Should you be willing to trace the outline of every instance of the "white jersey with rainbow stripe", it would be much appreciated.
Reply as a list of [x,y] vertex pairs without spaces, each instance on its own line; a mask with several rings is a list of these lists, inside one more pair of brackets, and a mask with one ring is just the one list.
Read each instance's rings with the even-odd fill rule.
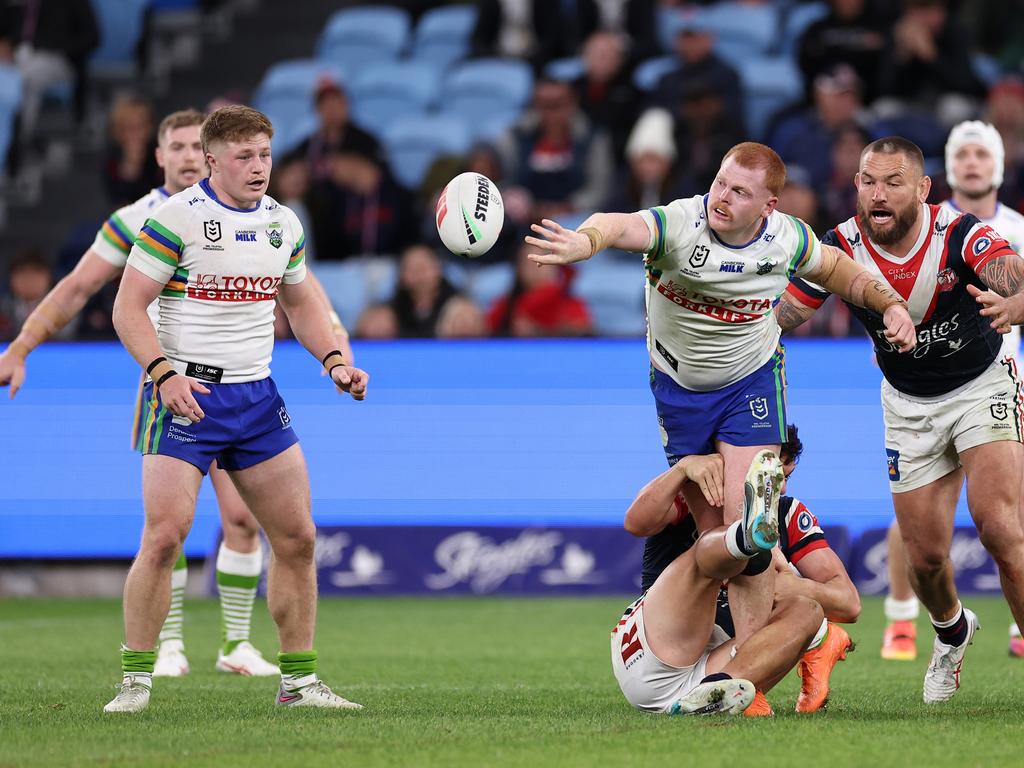
[[[1006,240],[1017,254],[1024,255],[1024,216],[1013,209],[1001,203],[997,203],[995,215],[990,218],[979,218],[983,223],[988,225]],[[1004,336],[1003,351],[1017,358],[1019,370],[1022,361],[1020,356],[1021,334],[1021,326],[1011,326],[1011,331]],[[958,213],[962,212],[951,199],[943,201],[940,205],[945,209]]]
[[189,364],[222,369],[221,383],[241,383],[267,378],[273,347],[274,302],[281,283],[294,284],[305,280],[304,235],[296,214],[266,195],[252,210],[237,209],[220,201],[206,179],[170,198],[152,214],[142,228],[130,253],[128,265],[166,286],[159,298],[160,319],[157,329],[161,348],[179,373],[186,373]]
[[648,350],[655,365],[687,390],[714,391],[736,382],[766,364],[777,347],[781,332],[772,309],[794,275],[801,276],[818,267],[821,257],[820,241],[802,220],[779,212],[770,213],[751,242],[735,247],[723,243],[707,225],[706,197],[697,196],[640,212],[653,235],[645,260],[647,275]]
[[[136,201],[119,209],[106,220],[97,234],[91,248],[100,257],[115,267],[123,270],[127,263],[130,252],[135,239],[145,222],[158,207],[170,197],[164,187],[154,189]],[[148,309],[149,318],[156,328],[159,320],[158,302],[154,302]]]

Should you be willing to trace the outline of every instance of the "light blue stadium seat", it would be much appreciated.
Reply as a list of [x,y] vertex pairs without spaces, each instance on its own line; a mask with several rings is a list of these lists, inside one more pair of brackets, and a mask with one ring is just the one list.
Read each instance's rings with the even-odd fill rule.
[[486,313],[498,298],[505,295],[512,289],[515,279],[515,271],[512,265],[505,263],[483,265],[473,270],[470,274],[470,280],[468,288],[469,294]]
[[523,61],[496,59],[481,59],[461,64],[447,75],[443,86],[444,102],[441,107],[444,113],[462,117],[468,125],[475,126],[486,120],[505,121],[509,126],[518,119],[533,90],[533,74],[529,66]]
[[7,155],[13,136],[15,123],[22,98],[22,77],[15,66],[0,63],[0,171],[5,170]]
[[756,138],[762,138],[764,131],[771,116],[781,108],[801,98],[803,93],[803,84],[801,76],[793,61],[787,57],[766,57],[746,60],[740,63],[739,71],[744,93],[744,100],[749,133]]
[[577,266],[578,272],[573,285],[574,294],[586,302],[590,310],[597,334],[612,336],[639,336],[645,334],[644,272],[639,260],[620,260],[603,253]]
[[353,74],[371,63],[396,59],[408,44],[410,33],[410,22],[408,14],[403,10],[391,7],[374,5],[351,8],[338,11],[331,16],[317,44],[317,57],[337,64]]
[[319,126],[319,118],[315,115],[305,115],[297,116],[289,113],[277,114],[272,109],[265,113],[274,127],[274,135],[272,139],[272,148],[275,155],[281,157],[294,149],[317,130]]
[[135,70],[135,59],[137,47],[142,35],[144,15],[151,0],[92,0],[93,7],[100,33],[100,45],[92,54],[90,60],[90,70],[92,75],[105,76],[131,75]]
[[312,270],[320,281],[332,304],[347,328],[354,330],[360,315],[371,304],[389,300],[393,294],[398,267],[393,259],[373,258],[352,258],[341,262],[318,261],[311,264]]
[[544,71],[545,76],[552,79],[562,81],[572,81],[577,79],[585,73],[585,66],[582,57],[571,57],[553,60],[545,66]]
[[478,13],[475,7],[466,5],[435,8],[423,14],[415,29],[412,56],[416,61],[426,61],[441,66],[448,66],[465,57],[469,50],[470,38],[476,23]]
[[634,69],[633,84],[639,89],[646,92],[651,92],[656,88],[660,78],[680,65],[680,60],[673,54],[645,60]]
[[790,56],[794,54],[800,38],[810,25],[827,16],[829,12],[828,4],[824,2],[791,4],[785,12],[783,24],[782,45],[781,52]]
[[426,172],[435,159],[442,155],[463,155],[470,147],[471,135],[464,121],[457,117],[444,115],[434,116],[399,117],[387,128],[383,138],[389,156],[391,168],[397,181],[407,188],[414,189],[420,185]]
[[365,69],[354,78],[349,89],[354,120],[374,134],[381,134],[396,118],[425,113],[435,106],[438,96],[441,78],[439,69],[425,62],[402,61],[377,63]]
[[314,94],[318,82],[322,77],[340,83],[344,83],[344,74],[342,69],[327,62],[313,59],[297,59],[279,62],[268,69],[254,95],[253,102],[255,107],[279,120],[300,124],[315,116]]
[[657,37],[662,48],[666,51],[676,51],[676,35],[685,12],[679,9],[661,5],[656,12]]
[[737,2],[723,2],[701,9],[699,16],[701,24],[712,31],[715,36],[715,50],[725,57],[734,60],[738,56],[752,57],[767,54],[779,35],[779,17],[776,7],[770,4],[754,5]]

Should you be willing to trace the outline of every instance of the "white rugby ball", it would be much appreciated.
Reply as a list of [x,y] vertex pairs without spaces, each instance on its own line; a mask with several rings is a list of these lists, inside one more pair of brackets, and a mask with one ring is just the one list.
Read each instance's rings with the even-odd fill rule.
[[504,212],[502,197],[494,183],[487,177],[479,173],[465,172],[452,179],[442,192],[438,200],[436,211],[436,225],[442,242],[453,253],[460,256],[475,258],[484,254],[494,245],[503,226]]

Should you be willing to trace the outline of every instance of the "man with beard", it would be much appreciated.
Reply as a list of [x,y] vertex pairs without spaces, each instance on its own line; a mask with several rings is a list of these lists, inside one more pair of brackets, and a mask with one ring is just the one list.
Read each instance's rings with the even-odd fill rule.
[[[745,493],[744,478],[756,457],[766,451],[777,456],[786,434],[784,351],[772,306],[795,275],[816,281],[856,305],[869,307],[882,321],[884,337],[893,349],[913,350],[916,336],[904,300],[891,288],[834,247],[822,245],[803,221],[775,210],[787,173],[779,155],[765,145],[745,141],[728,150],[707,193],[635,213],[594,213],[575,232],[547,219],[531,228],[536,235],[525,239],[536,250],[527,257],[539,264],[566,264],[586,260],[606,246],[646,254],[649,373],[664,449],[670,466],[687,456],[720,453],[724,464],[724,503],[712,507],[692,481],[682,491],[700,532],[732,523],[741,517]],[[730,587],[737,640],[744,641],[767,622],[773,601],[773,571],[739,577]]]
[[[829,232],[822,242],[840,246],[852,260],[866,267],[905,298],[917,330],[917,347],[913,355],[900,355],[887,339],[878,315],[851,305],[851,310],[869,332],[883,376],[882,393],[888,473],[914,591],[928,609],[936,632],[932,658],[924,679],[924,702],[948,701],[958,689],[962,659],[979,625],[975,613],[963,608],[957,596],[949,554],[956,506],[965,476],[968,480],[968,504],[981,540],[997,564],[1005,596],[1018,623],[1024,618],[1024,533],[1018,513],[1024,420],[1020,382],[1013,357],[1003,350],[1001,335],[1024,319],[1024,262],[1007,241],[973,215],[925,203],[932,183],[924,174],[922,150],[905,138],[887,137],[867,145],[856,178],[858,214]],[[810,317],[823,304],[829,293],[796,278],[776,308],[780,326],[789,331]]]
[[[940,205],[953,211],[970,213],[1002,235],[1019,254],[1024,246],[1024,216],[998,201],[997,195],[1003,179],[1005,151],[1001,136],[993,126],[980,121],[965,121],[953,127],[945,146],[947,180],[953,196]],[[888,622],[881,651],[882,658],[892,660],[914,660],[917,654],[915,621],[919,611],[919,603],[913,593],[906,570],[906,560],[898,524],[893,522],[887,539],[890,585],[884,611]],[[1017,622],[1010,626],[1009,653],[1011,657],[1024,657],[1024,642]],[[1019,352],[1021,333],[1017,325],[1004,338],[1004,351],[1015,356],[1020,376]]]

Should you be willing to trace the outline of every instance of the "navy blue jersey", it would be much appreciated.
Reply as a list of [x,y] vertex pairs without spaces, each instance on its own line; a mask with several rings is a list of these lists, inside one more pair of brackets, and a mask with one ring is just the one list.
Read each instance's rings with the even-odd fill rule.
[[[913,352],[901,354],[885,338],[881,315],[848,303],[851,312],[863,324],[873,342],[879,367],[888,382],[899,391],[918,398],[944,395],[972,381],[993,363],[1002,345],[1002,336],[991,328],[990,320],[980,315],[980,306],[965,289],[969,284],[987,290],[978,273],[994,258],[1015,255],[1008,242],[976,217],[936,205],[922,205],[924,221],[920,237],[907,256],[898,259],[873,242],[864,233],[855,216],[827,233],[821,242],[838,247],[904,298],[917,331],[917,347]],[[802,303],[813,308],[821,307],[829,294],[817,286],[797,278],[787,291]]]

